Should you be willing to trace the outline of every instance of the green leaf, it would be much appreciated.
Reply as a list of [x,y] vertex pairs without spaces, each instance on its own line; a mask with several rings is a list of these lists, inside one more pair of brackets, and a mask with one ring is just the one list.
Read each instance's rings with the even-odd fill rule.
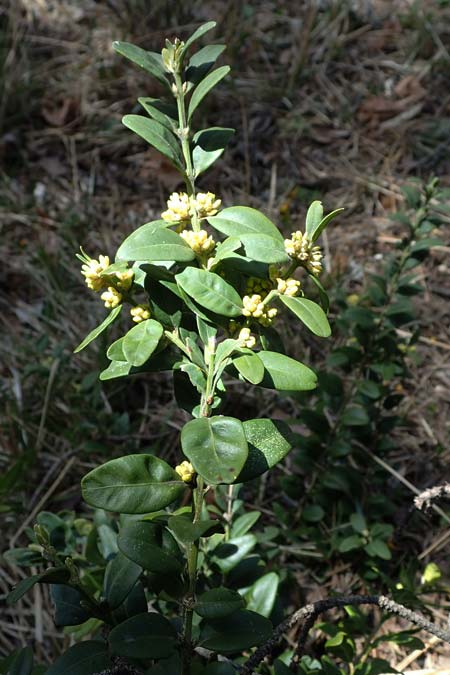
[[255,419],[246,421],[243,424],[245,436],[247,440],[249,449],[248,456],[245,464],[236,481],[238,483],[243,483],[258,477],[283,459],[288,453],[293,445],[290,441],[291,433],[289,428],[285,423],[268,419]]
[[231,417],[215,416],[210,418],[201,418],[192,420],[183,427],[181,434],[181,443],[183,452],[200,475],[205,478],[208,483],[217,484],[223,483],[228,484],[234,482],[242,469],[248,456],[248,447],[241,421]]
[[345,426],[364,426],[369,424],[370,420],[366,409],[360,406],[352,405],[347,407],[342,415],[341,422]]
[[302,517],[305,521],[314,523],[319,522],[323,519],[325,515],[325,510],[319,505],[308,505],[304,507],[302,513]]
[[182,273],[175,276],[176,281],[180,288],[203,307],[218,314],[231,317],[240,315],[242,311],[242,300],[236,290],[220,276],[211,272],[192,267],[188,267]]
[[218,545],[214,550],[214,562],[223,574],[227,574],[232,570],[252,551],[258,541],[255,536],[251,534],[247,534],[240,537],[235,537]]
[[155,119],[149,119],[145,116],[130,114],[132,115],[125,115],[122,119],[122,123],[128,128],[138,135],[164,155],[173,163],[176,168],[183,171],[183,161],[180,148],[174,135],[170,130]]
[[175,232],[165,227],[155,226],[154,223],[148,223],[139,228],[126,238],[117,251],[116,258],[125,260],[154,262],[155,261],[166,261],[187,262],[195,259],[195,254],[188,244]]
[[[7,670],[1,669],[1,672],[7,675],[32,675],[33,667],[33,650],[29,647],[24,647],[16,653],[7,667]],[[0,668],[6,664],[0,663]]]
[[43,573],[30,576],[21,580],[7,596],[7,604],[11,605],[15,603],[20,599],[37,583],[64,583],[68,581],[70,577],[70,571],[65,567],[51,567],[44,571]]
[[111,665],[107,646],[104,642],[95,640],[87,640],[74,645],[64,652],[46,672],[46,675],[91,675],[108,669]]
[[229,128],[213,127],[198,132],[194,135],[193,140],[195,144],[192,155],[196,177],[208,168],[222,155],[224,150],[230,139],[234,133],[234,129]]
[[155,350],[163,333],[163,328],[160,323],[152,319],[147,319],[137,324],[124,336],[123,345],[123,352],[127,362],[136,367],[142,366],[148,360]]
[[183,515],[177,515],[169,518],[168,522],[168,526],[175,536],[178,541],[184,545],[188,545],[193,543],[213,529],[222,529],[219,521],[210,519],[206,520],[201,520],[194,523],[189,516]]
[[331,329],[325,313],[319,305],[308,299],[300,297],[291,297],[281,294],[280,299],[314,334],[320,337],[329,337],[331,334]]
[[217,25],[215,21],[210,21],[203,24],[197,28],[194,32],[186,41],[181,54],[185,54],[190,47],[195,41],[199,39],[205,34],[211,30]]
[[115,609],[122,603],[129,594],[139,578],[142,572],[142,568],[119,551],[112,560],[109,561],[105,571],[104,584],[104,595],[110,608]]
[[235,520],[233,521],[230,534],[231,534],[231,538],[239,537],[245,535],[253,526],[257,522],[261,515],[261,512],[257,511],[251,511],[240,516]]
[[315,242],[329,223],[340,213],[346,209],[342,208],[339,208],[329,213],[324,217],[323,217],[319,224],[314,227],[311,231],[310,236],[313,242]]
[[380,539],[374,539],[364,546],[365,551],[371,556],[378,557],[384,560],[390,560],[392,557],[391,551],[385,542]]
[[133,659],[162,659],[167,658],[173,653],[177,643],[176,631],[168,620],[157,612],[139,614],[128,619],[111,630],[108,637],[112,655],[127,657]]
[[254,384],[260,384],[264,376],[264,366],[257,354],[250,352],[233,358],[233,364],[244,379]]
[[50,588],[50,594],[55,606],[54,622],[57,627],[78,625],[83,623],[91,617],[91,613],[81,604],[84,599],[80,592],[76,589],[66,585],[58,584],[52,584]]
[[306,366],[291,358],[279,353],[270,351],[259,351],[258,356],[263,363],[266,372],[263,380],[261,386],[272,388],[283,391],[297,391],[310,390],[315,388],[317,384],[317,377],[313,371]]
[[121,529],[118,538],[118,545],[121,552],[126,556],[145,569],[151,572],[168,574],[173,573],[180,573],[182,569],[182,565],[172,551],[163,547],[163,533],[161,527],[154,523],[146,521],[140,521],[136,522],[131,522]]
[[187,91],[200,82],[207,74],[211,69],[219,56],[225,49],[225,45],[210,44],[197,51],[190,59],[186,70],[185,77],[187,84]]
[[246,256],[254,261],[272,264],[279,263],[284,263],[289,261],[289,257],[286,253],[284,243],[279,238],[264,234],[244,234],[239,237],[244,246]]
[[74,353],[77,353],[84,349],[87,345],[98,337],[110,324],[114,322],[122,310],[123,305],[119,305],[110,311],[102,323],[91,331],[86,337],[78,346],[74,351]]
[[306,224],[305,231],[307,236],[311,239],[313,234],[318,227],[323,217],[323,207],[321,201],[313,201],[311,205],[309,206],[306,217]]
[[178,120],[176,106],[167,103],[158,99],[150,97],[139,97],[138,101],[150,116],[162,125],[167,127],[171,132],[176,131],[178,124]]
[[208,223],[220,232],[228,236],[232,236],[240,238],[244,235],[259,234],[263,234],[278,240],[284,242],[282,235],[275,225],[261,212],[250,207],[242,206],[234,206],[222,210],[218,215],[207,218]]
[[195,88],[191,97],[188,108],[188,122],[191,118],[196,109],[203,99],[214,86],[228,74],[230,70],[230,66],[223,66],[218,68],[207,75]]
[[247,605],[248,609],[256,612],[264,617],[268,618],[272,612],[276,598],[279,582],[279,576],[275,572],[271,572],[259,578],[252,586],[246,594]]
[[343,539],[339,542],[338,549],[341,553],[348,552],[362,547],[363,541],[358,535],[352,535]]
[[194,611],[200,616],[207,619],[215,619],[224,617],[245,606],[245,602],[238,592],[230,589],[222,588],[216,588],[199,595],[194,605]]
[[167,463],[160,459],[148,454],[134,454],[111,460],[89,472],[82,480],[81,484],[83,497],[86,502],[92,506],[114,512],[136,514],[149,513],[163,509],[177,499],[183,494],[185,486],[176,473]]
[[161,83],[170,88],[169,80],[167,78],[160,53],[150,52],[128,42],[114,41],[113,43],[113,47],[115,51],[135,63],[154,76]]
[[367,529],[367,523],[363,515],[360,513],[354,512],[356,513],[351,514],[350,519],[350,523],[354,531],[360,534],[364,533]]
[[272,625],[270,621],[264,617],[254,612],[247,610],[239,610],[223,618],[209,621],[200,635],[200,643],[202,647],[221,653],[229,653],[238,652],[260,644],[269,640],[272,634]]

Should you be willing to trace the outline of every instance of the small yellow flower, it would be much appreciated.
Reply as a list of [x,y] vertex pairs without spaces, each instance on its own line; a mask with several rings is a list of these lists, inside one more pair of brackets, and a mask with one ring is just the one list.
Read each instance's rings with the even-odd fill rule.
[[182,481],[187,483],[191,482],[195,474],[195,471],[191,463],[187,461],[183,461],[181,464],[176,466],[175,471],[180,477]]
[[305,234],[300,231],[297,231],[291,234],[291,239],[285,239],[285,249],[288,255],[292,258],[299,261],[302,266],[304,267],[315,276],[319,276],[322,271],[322,262],[323,255],[319,246],[314,246],[311,240]]
[[99,255],[99,259],[91,259],[81,266],[81,274],[85,277],[85,281],[88,287],[89,288],[97,292],[106,287],[108,282],[105,278],[100,276],[110,265],[110,261],[108,256]]
[[191,201],[187,193],[178,193],[174,192],[170,196],[167,202],[167,210],[162,213],[161,216],[163,220],[174,223],[187,222],[190,220],[190,213]]
[[150,318],[151,317],[149,306],[145,304],[141,304],[131,308],[130,310],[130,314],[132,318],[133,322],[139,323]]
[[122,299],[122,295],[113,287],[109,286],[107,290],[103,294],[102,292],[101,298],[104,302],[106,308],[111,309],[115,308],[121,303]]
[[358,294],[351,294],[347,296],[346,300],[348,305],[353,306],[357,305],[359,303],[360,297]]
[[251,335],[251,330],[247,327],[245,327],[240,330],[237,340],[238,339],[242,347],[246,347],[251,349],[255,346],[256,342],[255,336]]
[[199,218],[203,218],[211,216],[216,215],[220,207],[221,203],[221,199],[217,198],[216,199],[216,195],[210,192],[205,193],[198,193],[195,198],[191,198],[191,208],[195,209]]
[[263,303],[261,295],[257,294],[253,294],[252,296],[244,296],[243,301],[243,307],[242,314],[248,317],[252,317],[258,320],[263,326],[268,326],[272,324],[273,319],[277,314],[277,309],[269,307]]
[[181,236],[189,245],[197,255],[205,255],[210,253],[215,247],[215,242],[212,236],[208,236],[207,230],[201,230],[197,232],[190,230],[185,230],[181,232]]
[[300,290],[300,281],[292,278],[287,279],[277,278],[277,288],[278,292],[289,297],[293,297],[297,296]]
[[133,282],[134,276],[134,271],[130,269],[123,272],[116,272],[116,276],[118,280],[119,287],[125,291],[129,290]]

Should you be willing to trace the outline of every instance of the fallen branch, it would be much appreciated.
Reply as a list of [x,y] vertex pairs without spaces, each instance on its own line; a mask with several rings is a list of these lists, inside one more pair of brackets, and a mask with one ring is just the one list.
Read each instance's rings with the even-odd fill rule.
[[414,498],[414,503],[416,507],[420,510],[431,508],[432,502],[444,498],[450,498],[450,483],[446,483],[441,485],[440,485],[429,488],[425,490],[419,494]]
[[438,626],[430,622],[418,613],[414,612],[384,596],[368,595],[356,595],[324,599],[308,605],[296,611],[276,628],[271,639],[257,649],[244,665],[240,672],[241,675],[251,675],[263,660],[272,654],[274,649],[292,627],[303,621],[303,625],[299,636],[297,649],[291,663],[292,668],[295,669],[303,653],[308,634],[320,614],[332,608],[368,604],[377,606],[384,610],[397,615],[407,620],[431,634],[450,644],[450,631],[443,630]]

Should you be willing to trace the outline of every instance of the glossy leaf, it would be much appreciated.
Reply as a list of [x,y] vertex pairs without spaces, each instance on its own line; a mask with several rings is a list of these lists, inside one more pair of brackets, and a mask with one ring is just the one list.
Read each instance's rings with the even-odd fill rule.
[[264,375],[264,366],[261,360],[256,353],[249,352],[242,355],[237,356],[233,358],[233,364],[244,379],[255,385],[262,382]]
[[279,582],[279,576],[274,572],[269,572],[258,579],[252,586],[246,595],[247,605],[248,609],[256,612],[264,617],[268,618],[272,612],[277,594]]
[[314,334],[320,337],[329,337],[331,334],[331,329],[326,315],[322,308],[316,303],[306,298],[298,297],[291,297],[281,294],[280,299]]
[[248,454],[248,447],[242,423],[238,419],[224,416],[216,416],[209,418],[201,418],[192,420],[183,427],[181,434],[181,443],[183,452],[192,464],[197,472],[208,482],[214,484],[224,483],[229,484],[235,481],[246,461]]
[[158,573],[178,573],[182,571],[182,566],[176,556],[174,556],[173,551],[163,548],[162,530],[157,524],[146,521],[138,521],[136,522],[131,522],[121,529],[119,533],[118,540],[119,549],[123,554],[148,571]]
[[233,521],[230,534],[231,534],[231,538],[239,537],[245,535],[253,526],[257,522],[261,515],[261,512],[256,511],[252,511],[243,514],[237,518]]
[[270,351],[259,351],[258,356],[263,363],[266,372],[264,378],[261,383],[261,386],[284,391],[297,391],[310,390],[315,388],[317,384],[317,378],[314,372],[306,366],[295,360],[285,355]]
[[229,128],[213,127],[198,132],[194,135],[193,140],[195,144],[192,154],[195,172],[196,176],[204,171],[210,166],[222,155],[224,150],[230,139],[234,133],[234,129]]
[[159,81],[166,86],[170,87],[162,61],[161,55],[157,53],[147,51],[131,43],[119,41],[113,41],[113,47],[115,51],[135,63],[154,76]]
[[244,235],[259,234],[263,234],[283,242],[283,238],[280,232],[274,224],[262,213],[254,208],[243,206],[235,206],[224,209],[217,215],[207,219],[210,225],[227,236],[234,236],[240,238]]
[[205,592],[198,597],[194,605],[194,611],[200,616],[207,619],[215,619],[224,617],[244,607],[245,603],[241,595],[236,591],[225,588],[216,588]]
[[306,221],[305,230],[307,236],[311,239],[313,234],[318,227],[323,217],[323,209],[322,202],[317,200],[312,202],[308,209],[306,217]]
[[223,574],[227,574],[237,566],[253,549],[257,542],[256,537],[251,534],[247,534],[240,537],[234,537],[218,545],[214,551],[214,562]]
[[83,497],[86,502],[92,506],[114,512],[135,514],[150,513],[164,508],[180,497],[183,493],[185,486],[176,473],[167,463],[156,457],[146,454],[134,454],[111,460],[89,472],[82,480],[81,484]]
[[189,516],[177,515],[169,518],[168,522],[168,526],[179,542],[185,545],[191,544],[207,533],[213,530],[221,529],[221,525],[219,521],[210,519],[206,520],[201,520],[194,523]]
[[244,234],[239,237],[244,246],[246,256],[254,261],[272,264],[279,263],[284,263],[289,261],[289,257],[286,253],[285,249],[284,242],[277,237],[277,238],[264,234]]
[[127,362],[136,367],[142,366],[150,357],[155,350],[163,333],[163,328],[160,323],[152,319],[147,319],[137,324],[124,336],[123,345],[123,352]]
[[20,599],[37,583],[64,583],[68,581],[70,577],[70,571],[65,567],[51,567],[42,573],[27,577],[18,582],[13,589],[7,596],[7,604],[11,605],[16,603]]
[[200,635],[200,642],[202,647],[221,653],[229,653],[238,652],[260,644],[270,639],[273,631],[271,622],[264,617],[254,612],[247,610],[239,610],[226,617],[219,619],[208,621],[207,625]]
[[122,310],[123,305],[120,305],[110,311],[102,323],[91,331],[86,337],[78,346],[74,351],[74,353],[77,353],[84,349],[87,345],[98,337],[109,325],[113,323],[118,316]]
[[197,85],[193,91],[188,108],[188,122],[200,103],[213,87],[228,74],[230,70],[230,66],[223,66],[211,72]]
[[90,675],[104,671],[111,667],[111,662],[109,657],[107,645],[104,642],[95,640],[87,640],[74,645],[64,652],[46,672],[46,675]]
[[142,568],[119,551],[113,559],[108,564],[106,568],[104,582],[104,595],[110,608],[115,609],[124,601],[139,578],[142,572]]
[[242,300],[237,291],[220,276],[208,271],[192,267],[188,267],[182,273],[175,276],[178,285],[202,307],[221,315],[231,317],[240,315],[242,310]]
[[310,235],[313,242],[316,241],[323,231],[332,220],[343,211],[346,209],[342,208],[339,208],[329,213],[324,217],[323,217],[319,224],[315,226],[312,230]]
[[91,613],[80,603],[84,602],[84,598],[78,590],[69,586],[60,584],[52,584],[50,588],[50,594],[55,606],[54,622],[57,627],[78,625],[83,623],[91,617]]
[[187,262],[195,259],[195,254],[188,244],[175,232],[166,227],[156,226],[151,222],[139,228],[135,231],[122,243],[117,252],[116,258],[125,260],[154,262],[157,261],[172,261]]
[[292,434],[288,426],[282,422],[264,418],[245,421],[243,424],[245,435],[248,443],[249,451],[247,460],[243,468],[236,481],[239,483],[251,480],[259,476],[279,462],[287,455],[291,448],[292,444],[290,439]]
[[118,656],[141,659],[161,659],[169,657],[174,651],[177,641],[176,631],[168,620],[156,611],[137,615],[130,618],[112,629],[108,638],[112,654]]
[[180,148],[174,135],[170,130],[155,119],[149,119],[145,116],[130,114],[132,115],[125,115],[122,119],[122,123],[128,128],[138,135],[164,155],[180,170],[183,170],[183,162]]

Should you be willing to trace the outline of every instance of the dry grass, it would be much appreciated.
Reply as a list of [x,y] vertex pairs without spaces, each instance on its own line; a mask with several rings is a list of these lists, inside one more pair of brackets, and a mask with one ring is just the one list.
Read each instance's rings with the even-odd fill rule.
[[[0,468],[9,472],[2,503],[5,548],[31,510],[79,507],[80,501],[77,478],[104,456],[156,444],[169,457],[181,422],[163,377],[100,386],[90,372],[101,368],[101,350],[91,349],[75,359],[71,350],[102,314],[101,304],[84,291],[74,254],[81,243],[88,252],[112,253],[120,240],[137,225],[157,217],[168,192],[177,186],[177,177],[168,165],[131,136],[120,124],[121,115],[131,110],[138,95],[158,93],[145,77],[113,54],[110,42],[120,37],[157,50],[167,33],[184,35],[202,20],[217,19],[217,34],[229,44],[226,57],[234,73],[209,100],[204,121],[237,128],[236,138],[225,159],[210,174],[206,187],[221,195],[225,203],[251,203],[278,220],[301,221],[307,203],[319,194],[328,208],[347,206],[346,216],[331,230],[328,239],[330,281],[358,288],[365,269],[373,269],[398,234],[388,217],[402,201],[400,187],[406,177],[439,175],[444,185],[450,185],[449,143],[450,115],[449,79],[450,13],[446,2],[298,2],[151,2],[140,0],[79,1],[13,0],[0,10],[0,50],[3,84],[0,102],[0,156],[3,166],[0,181],[0,282],[6,292],[0,299],[3,424],[0,428]],[[427,467],[427,486],[436,476],[435,448],[441,448],[439,469],[449,465],[448,439],[449,367],[448,248],[437,250],[424,274],[427,290],[420,312],[424,338],[407,405],[413,426],[399,438],[399,451],[391,459],[418,489],[423,487],[423,467]],[[38,656],[45,661],[62,646],[52,624],[48,597],[37,586],[34,594],[0,619],[0,652],[34,639]],[[0,592],[2,596],[20,572],[0,567]],[[431,530],[424,551],[441,546]],[[273,397],[248,402],[250,406],[273,406]],[[300,338],[294,335],[292,349],[296,351]]]

